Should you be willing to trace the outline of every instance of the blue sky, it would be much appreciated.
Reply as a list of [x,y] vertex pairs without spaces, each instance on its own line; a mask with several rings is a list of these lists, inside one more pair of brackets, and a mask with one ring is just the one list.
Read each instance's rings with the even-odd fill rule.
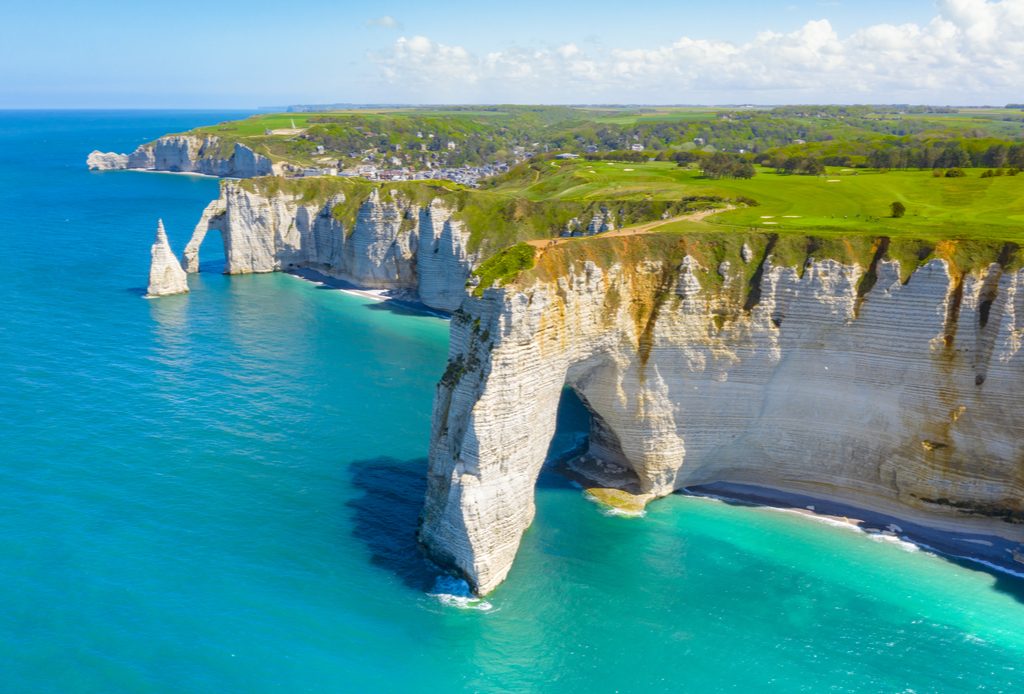
[[768,103],[823,102],[1005,103],[1024,99],[1024,0],[839,0],[802,2],[653,0],[641,3],[611,2],[402,2],[356,5],[347,2],[238,0],[160,2],[97,0],[90,2],[10,2],[0,26],[0,107],[252,107],[315,102]]

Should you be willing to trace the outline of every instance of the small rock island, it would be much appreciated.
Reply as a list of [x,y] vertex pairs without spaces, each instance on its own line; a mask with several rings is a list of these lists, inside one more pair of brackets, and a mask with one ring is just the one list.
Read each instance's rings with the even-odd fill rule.
[[151,248],[151,264],[146,298],[152,298],[185,293],[189,292],[187,276],[178,259],[171,249],[162,220],[159,220],[155,240]]

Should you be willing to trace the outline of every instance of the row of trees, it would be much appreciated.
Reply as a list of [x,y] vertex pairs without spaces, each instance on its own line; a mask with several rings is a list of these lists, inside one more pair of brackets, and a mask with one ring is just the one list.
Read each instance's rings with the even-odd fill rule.
[[866,164],[873,168],[901,169],[914,168],[926,169],[982,166],[994,168],[1004,168],[1009,167],[1024,168],[1024,144],[992,143],[982,148],[977,147],[977,143],[969,143],[959,140],[944,142],[932,142],[916,145],[900,144],[875,148],[867,154]]
[[777,155],[762,163],[774,167],[777,173],[812,175],[820,175],[825,173],[825,166],[818,158],[797,156],[789,157],[783,157]]
[[728,178],[750,179],[756,174],[755,166],[749,161],[739,156],[721,152],[717,152],[703,158],[701,162],[701,170],[704,177],[715,179]]

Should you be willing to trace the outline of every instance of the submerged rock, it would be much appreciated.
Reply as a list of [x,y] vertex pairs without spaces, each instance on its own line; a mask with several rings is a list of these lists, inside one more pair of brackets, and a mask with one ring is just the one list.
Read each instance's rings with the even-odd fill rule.
[[172,251],[161,219],[159,220],[156,237],[151,249],[151,262],[149,282],[146,296],[150,298],[190,292],[187,282],[187,276],[178,259]]

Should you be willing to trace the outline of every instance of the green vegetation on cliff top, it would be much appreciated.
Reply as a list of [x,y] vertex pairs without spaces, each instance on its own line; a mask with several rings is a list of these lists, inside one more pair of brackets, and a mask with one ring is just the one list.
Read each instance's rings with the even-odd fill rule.
[[1024,149],[1012,150],[1024,140],[1024,113],[1010,109],[961,109],[896,106],[808,106],[761,108],[739,107],[576,107],[554,106],[476,106],[390,109],[354,109],[317,112],[263,114],[191,130],[197,136],[215,135],[230,142],[240,142],[276,161],[302,166],[370,163],[381,167],[406,166],[417,168],[487,164],[496,161],[509,162],[527,153],[586,152],[639,149],[664,156],[686,151],[720,151],[741,153],[756,163],[774,154],[821,157],[825,164],[863,167],[869,165],[906,166],[908,151],[931,152],[921,156],[934,163],[950,144],[968,157],[955,165],[1019,166]]
[[496,282],[501,285],[511,281],[523,271],[533,268],[535,264],[535,248],[527,243],[521,242],[503,249],[484,261],[476,270],[474,274],[479,281],[473,292],[474,296],[481,296],[484,290],[490,287]]
[[[629,265],[653,258],[672,260],[691,254],[699,263],[702,284],[715,286],[723,282],[717,271],[723,261],[744,272],[742,286],[747,287],[767,253],[775,264],[803,269],[807,260],[831,258],[866,268],[865,292],[874,280],[873,267],[882,259],[899,260],[904,282],[916,268],[934,258],[949,260],[957,273],[981,269],[996,261],[1009,268],[1020,266],[1024,236],[1024,175],[981,178],[978,170],[959,178],[934,177],[931,172],[828,171],[823,177],[783,175],[763,170],[751,180],[708,180],[694,170],[660,162],[629,164],[611,162],[545,161],[522,166],[482,191],[445,181],[380,182],[332,177],[293,179],[274,177],[241,180],[238,186],[265,194],[286,194],[311,204],[323,204],[342,193],[345,198],[333,206],[331,213],[351,230],[363,201],[376,189],[382,199],[425,205],[438,198],[452,207],[470,231],[470,249],[483,251],[485,259],[474,274],[480,279],[474,293],[479,296],[488,286],[508,284],[525,271],[527,277],[549,277],[564,270],[568,263],[592,260],[605,268],[617,262]],[[614,212],[627,225],[615,234],[563,239],[541,251],[523,242],[555,238],[572,217],[583,218],[602,209]],[[699,221],[673,218],[694,209],[731,202],[740,204]],[[906,217],[889,217],[889,203],[899,200],[907,206]],[[631,235],[628,223],[644,224],[645,234]],[[754,260],[745,263],[740,252],[746,244]]]
[[549,239],[558,236],[574,218],[585,223],[604,208],[614,213],[619,224],[643,223],[706,207],[715,203],[703,199],[652,200],[556,199],[540,200],[501,191],[475,190],[449,181],[374,182],[357,178],[317,177],[301,178],[264,177],[239,180],[236,184],[249,191],[268,195],[285,194],[307,204],[324,204],[333,198],[343,196],[332,208],[332,215],[351,232],[362,203],[376,190],[382,201],[396,200],[411,204],[425,205],[436,199],[445,203],[455,210],[454,219],[463,222],[470,233],[469,248],[471,252],[482,251],[489,254],[521,241]]
[[[981,177],[982,170],[967,170],[966,177],[935,177],[932,172],[829,169],[821,176],[786,175],[762,168],[753,179],[706,179],[697,170],[663,162],[626,163],[601,161],[557,161],[525,163],[480,191],[445,181],[384,182],[328,177],[293,179],[270,177],[240,181],[243,187],[268,193],[283,191],[309,202],[325,200],[343,191],[354,202],[365,198],[373,188],[381,191],[384,198],[393,193],[423,204],[437,197],[453,205],[472,233],[474,247],[486,246],[492,251],[519,241],[557,236],[571,218],[584,216],[603,207],[615,214],[620,226],[673,217],[703,206],[739,201],[737,208],[714,215],[698,225],[691,222],[669,223],[657,228],[663,233],[677,229],[738,230],[783,234],[906,236],[935,242],[944,239],[980,239],[1024,241],[1024,175]],[[892,218],[889,205],[897,200],[907,208],[904,217]]]
[[[968,169],[963,177],[935,176],[932,171],[886,171],[829,167],[822,176],[788,175],[760,166],[754,179],[707,179],[695,168],[680,167],[670,162],[625,162],[542,159],[524,163],[479,190],[444,181],[380,182],[332,177],[289,179],[270,177],[240,181],[241,187],[266,193],[280,192],[320,204],[343,192],[345,197],[331,212],[350,229],[362,203],[375,188],[384,200],[401,199],[422,205],[439,198],[456,210],[455,215],[470,231],[470,249],[494,260],[477,271],[483,287],[509,281],[526,266],[522,242],[557,238],[573,218],[584,222],[600,211],[612,212],[619,227],[644,224],[645,234],[630,241],[619,238],[586,237],[561,240],[556,258],[568,253],[606,263],[630,247],[658,257],[663,239],[672,249],[681,244],[710,261],[734,261],[743,242],[759,254],[769,243],[776,263],[801,268],[807,258],[835,258],[869,267],[874,259],[900,259],[905,280],[916,266],[936,256],[950,260],[959,270],[975,270],[997,261],[1009,266],[1019,265],[1019,247],[1024,245],[1024,174],[982,177],[982,169]],[[699,208],[733,207],[699,221],[678,217]],[[892,218],[889,206],[899,201],[907,208],[904,217]],[[511,246],[517,251],[494,255]]]
[[[759,203],[713,216],[706,224],[727,228],[745,228],[777,233],[852,234],[911,236],[927,239],[962,238],[1024,240],[1024,175],[981,177],[982,169],[968,169],[966,176],[957,178],[937,177],[930,171],[888,171],[829,167],[823,176],[782,175],[761,166],[753,179],[707,179],[696,169],[677,166],[669,162],[540,161],[522,165],[489,186],[488,191],[535,200],[672,200],[687,196],[712,196],[726,199],[751,198]],[[889,205],[897,200],[906,206],[905,217],[892,219]],[[672,231],[670,224],[660,230]]]

